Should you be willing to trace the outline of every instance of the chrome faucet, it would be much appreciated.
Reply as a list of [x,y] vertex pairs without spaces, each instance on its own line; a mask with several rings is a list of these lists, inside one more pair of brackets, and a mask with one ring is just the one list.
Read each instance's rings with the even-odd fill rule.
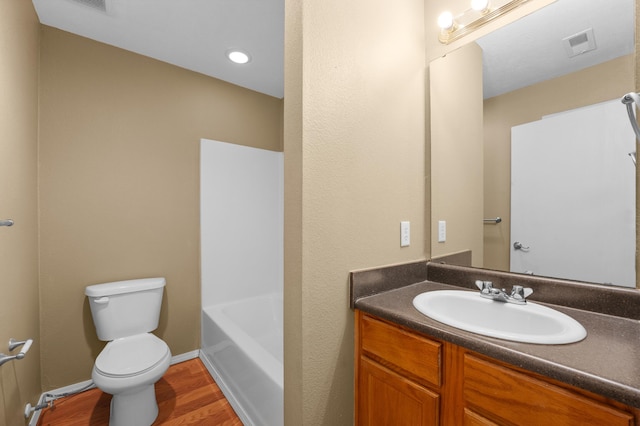
[[491,281],[476,280],[475,285],[479,288],[481,297],[482,297],[498,301],[519,304],[526,304],[526,298],[533,293],[533,289],[524,287],[519,285],[514,285],[509,295],[505,289],[494,288]]

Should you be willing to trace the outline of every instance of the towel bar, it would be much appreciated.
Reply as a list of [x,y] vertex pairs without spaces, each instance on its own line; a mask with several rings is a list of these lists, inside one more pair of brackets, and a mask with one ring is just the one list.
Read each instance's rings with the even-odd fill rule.
[[495,217],[497,218],[483,219],[484,223],[490,223],[497,224],[501,222],[503,222],[502,221],[501,217]]

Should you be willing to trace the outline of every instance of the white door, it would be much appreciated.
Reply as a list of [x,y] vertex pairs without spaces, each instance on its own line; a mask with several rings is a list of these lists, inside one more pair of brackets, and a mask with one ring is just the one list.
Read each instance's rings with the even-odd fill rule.
[[[619,99],[546,117],[541,120],[512,128],[511,201],[511,271],[601,283],[635,286],[635,167],[628,153],[635,150],[635,139],[624,106]],[[520,250],[513,247],[517,242],[521,245]]]

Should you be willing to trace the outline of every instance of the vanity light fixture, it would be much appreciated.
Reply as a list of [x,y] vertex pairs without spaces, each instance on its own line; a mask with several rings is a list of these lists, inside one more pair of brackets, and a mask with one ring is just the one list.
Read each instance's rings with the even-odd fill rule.
[[471,7],[458,15],[454,16],[451,12],[443,12],[438,19],[438,25],[441,29],[439,37],[439,41],[444,44],[448,44],[478,29],[489,22],[516,8],[530,0],[471,0]]
[[441,29],[443,31],[452,31],[455,23],[454,18],[451,12],[445,11],[438,18],[438,25]]
[[489,0],[472,0],[471,3],[471,9],[472,9],[478,12],[485,13],[489,11],[489,7],[490,3]]
[[248,63],[251,59],[250,55],[247,53],[237,49],[230,49],[232,50],[228,50],[226,54],[229,60],[237,64],[244,64]]

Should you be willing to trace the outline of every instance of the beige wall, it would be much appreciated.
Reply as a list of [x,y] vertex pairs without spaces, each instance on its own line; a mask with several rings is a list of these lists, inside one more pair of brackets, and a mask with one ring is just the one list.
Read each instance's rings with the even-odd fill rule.
[[[483,164],[482,131],[483,125],[482,102],[482,49],[475,43],[470,43],[430,63],[431,151],[431,219],[431,256],[440,256],[470,250],[472,266],[483,266]],[[446,241],[439,242],[438,221],[446,221]]]
[[37,89],[39,24],[31,2],[20,0],[2,0],[0,4],[0,219],[14,219],[14,226],[0,228],[0,270],[2,274],[0,281],[0,352],[7,354],[9,338],[23,339],[32,338],[36,341],[24,360],[10,362],[0,367],[0,426],[10,426],[23,424],[24,418],[22,413],[27,402],[35,403],[40,393],[40,354],[38,301],[37,200],[37,117],[38,94]]
[[509,270],[510,241],[510,159],[511,127],[540,119],[545,115],[619,98],[624,94],[634,90],[635,67],[633,55],[628,55],[584,70],[488,99],[484,103],[485,178],[484,201],[486,217],[501,216],[504,221],[496,226],[485,226],[485,261],[484,266],[492,269]]
[[[285,267],[285,415],[287,425],[351,425],[353,420],[353,314],[348,305],[348,274],[351,270],[425,258],[424,195],[425,191],[424,134],[424,113],[425,109],[423,0],[397,2],[371,1],[310,0],[303,2],[286,2],[285,159],[286,174],[285,205],[286,230]],[[411,247],[399,248],[399,230],[401,220],[411,221]]]
[[303,238],[302,233],[303,171],[302,152],[303,124],[302,89],[303,85],[302,72],[302,2],[285,0],[285,59],[284,63],[285,83],[285,93],[283,130],[284,152],[284,268],[284,329],[284,415],[285,425],[302,425],[304,397],[303,392],[303,362],[304,352],[303,347],[305,340],[303,336],[303,289],[302,280]]
[[154,276],[166,276],[167,286],[158,335],[168,343],[174,355],[198,349],[200,337],[199,212],[199,138],[207,138],[273,150],[281,150],[282,101],[141,56],[44,26],[41,35],[40,116],[40,269],[42,361],[42,385],[49,389],[89,379],[93,362],[103,345],[96,337],[84,291],[86,285],[109,281]]

